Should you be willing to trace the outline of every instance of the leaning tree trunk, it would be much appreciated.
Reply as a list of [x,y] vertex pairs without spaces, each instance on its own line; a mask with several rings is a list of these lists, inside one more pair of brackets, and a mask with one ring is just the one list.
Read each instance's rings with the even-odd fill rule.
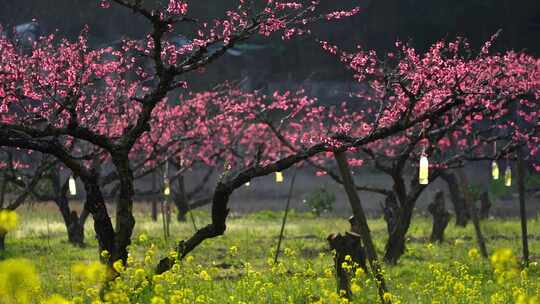
[[[107,251],[112,255],[115,251],[115,233],[111,219],[109,216],[104,199],[96,178],[86,177],[81,176],[86,192],[86,202],[84,208],[92,215],[94,223],[94,228],[98,242],[100,252]],[[110,263],[113,261],[111,257],[108,262]]]
[[382,270],[378,260],[376,250],[372,238],[367,219],[355,186],[347,159],[344,152],[335,152],[334,155],[337,162],[339,170],[342,176],[343,185],[348,196],[355,220],[356,232],[361,236],[365,249],[367,258],[369,262],[371,270],[375,278],[381,303],[387,303],[391,302],[385,299],[384,295],[387,291],[387,289]]
[[443,172],[441,175],[442,179],[447,183],[450,195],[450,198],[453,205],[456,218],[455,225],[465,227],[467,224],[470,217],[463,193],[459,190],[463,187],[460,187],[457,177],[454,173]]
[[121,153],[113,156],[113,162],[117,170],[120,182],[120,188],[116,211],[116,221],[115,250],[112,256],[112,261],[122,260],[125,264],[127,260],[128,254],[128,247],[131,243],[131,238],[135,224],[135,220],[133,216],[133,198],[134,194],[133,179],[133,172],[130,166],[128,155],[123,153]]
[[442,191],[436,192],[436,194],[433,202],[428,205],[428,210],[431,214],[433,218],[433,223],[432,230],[430,238],[430,242],[435,243],[435,242],[442,243],[444,240],[444,232],[450,220],[451,215],[446,209],[445,205],[444,194]]

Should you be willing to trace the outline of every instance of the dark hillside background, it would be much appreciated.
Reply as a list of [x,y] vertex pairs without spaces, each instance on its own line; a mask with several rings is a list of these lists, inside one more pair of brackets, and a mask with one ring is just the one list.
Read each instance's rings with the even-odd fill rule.
[[[536,55],[540,55],[540,0],[331,0],[321,0],[324,8],[361,6],[363,10],[358,16],[337,23],[320,25],[314,31],[314,37],[334,41],[347,48],[352,48],[357,44],[383,52],[392,47],[396,39],[408,41],[423,50],[436,40],[443,38],[452,39],[457,35],[467,37],[474,46],[478,46],[500,28],[503,32],[496,46],[501,49],[525,50]],[[91,42],[98,45],[109,44],[125,35],[142,38],[147,28],[145,21],[135,17],[127,10],[114,6],[108,10],[97,9],[99,0],[0,0],[0,24],[7,28],[36,19],[47,33],[58,31],[59,35],[74,37],[79,33],[83,25],[89,25]],[[282,42],[277,36],[263,50],[253,50],[239,57],[230,56],[211,70],[218,81],[222,78],[235,79],[257,75],[257,82],[280,81],[286,80],[298,82],[307,79],[321,81],[337,81],[350,79],[339,66],[337,60],[323,53],[312,38],[296,39],[292,42]],[[190,10],[192,15],[211,19],[228,7],[233,7],[238,1],[233,0],[205,1],[192,1]],[[186,37],[191,29],[186,26]]]

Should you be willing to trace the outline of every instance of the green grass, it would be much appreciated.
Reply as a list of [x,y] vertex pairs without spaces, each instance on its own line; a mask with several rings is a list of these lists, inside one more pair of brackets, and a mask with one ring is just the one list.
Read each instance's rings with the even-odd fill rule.
[[[214,279],[210,282],[192,280],[184,283],[200,294],[207,293],[205,302],[225,303],[234,302],[230,297],[244,294],[246,302],[254,301],[258,295],[247,295],[253,292],[241,287],[249,273],[246,265],[259,272],[261,282],[274,282],[267,288],[293,288],[285,293],[290,295],[293,303],[313,301],[323,297],[314,285],[318,278],[323,278],[333,264],[331,253],[327,247],[326,238],[330,233],[347,231],[348,223],[345,218],[329,217],[316,218],[309,214],[290,213],[283,248],[297,253],[291,256],[282,255],[281,259],[287,267],[287,272],[280,274],[270,274],[267,261],[275,251],[282,213],[264,211],[259,213],[230,216],[226,235],[205,242],[192,253],[194,270],[209,269]],[[465,228],[456,227],[451,223],[446,232],[447,242],[439,245],[430,245],[427,241],[431,227],[431,220],[420,216],[414,219],[409,234],[408,250],[396,267],[384,267],[392,294],[403,303],[429,303],[435,301],[437,292],[424,289],[425,284],[451,279],[441,279],[432,268],[439,263],[446,273],[452,273],[465,264],[468,274],[478,281],[472,292],[478,293],[477,299],[489,303],[493,294],[500,291],[500,286],[493,283],[495,279],[489,261],[469,258],[468,251],[476,246],[472,225]],[[51,205],[19,210],[20,224],[18,229],[8,234],[6,246],[7,250],[0,258],[26,258],[34,262],[41,278],[43,292],[48,295],[56,293],[70,299],[77,294],[77,280],[72,277],[71,266],[76,263],[87,263],[98,260],[97,246],[92,229],[92,220],[88,221],[86,228],[86,248],[74,247],[67,243],[65,229],[58,214]],[[142,244],[136,240],[131,252],[135,259],[142,260],[150,243],[156,244],[158,250],[157,257],[166,255],[177,241],[188,237],[195,231],[190,221],[183,223],[172,222],[171,240],[164,240],[161,221],[152,222],[148,214],[143,214],[142,209],[136,213],[137,224],[134,235],[135,241],[140,234],[147,234],[150,240]],[[491,219],[481,222],[491,254],[496,248],[511,248],[518,256],[521,251],[520,228],[518,219]],[[540,262],[540,220],[536,218],[529,220],[530,248],[532,261]],[[370,219],[370,225],[380,256],[387,236],[385,222],[381,219]],[[367,280],[358,298],[358,302],[375,301],[376,292]],[[196,211],[195,215],[198,227],[209,222],[209,216],[206,212]],[[540,282],[540,269],[536,266],[529,269],[528,274],[531,281]],[[474,303],[459,297],[457,302],[448,297],[444,303]],[[277,294],[267,298],[264,302],[281,303]],[[334,289],[333,279],[320,283],[328,289]],[[314,295],[310,301],[306,295],[308,288]],[[450,293],[455,292],[449,287],[439,293]],[[230,251],[230,247],[237,247],[238,252],[233,255]],[[532,293],[537,292],[537,287],[533,286],[529,288]],[[305,269],[312,269],[315,273],[305,274]],[[459,272],[455,277],[466,276]],[[305,291],[300,290],[303,285],[307,286]]]

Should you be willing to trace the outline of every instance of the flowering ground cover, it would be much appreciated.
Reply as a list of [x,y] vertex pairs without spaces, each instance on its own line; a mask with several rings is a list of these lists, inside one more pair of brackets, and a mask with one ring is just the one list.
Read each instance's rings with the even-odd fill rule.
[[[102,285],[108,276],[105,266],[99,263],[96,253],[97,244],[92,229],[86,229],[87,247],[77,248],[65,242],[65,229],[59,216],[52,207],[34,206],[19,210],[18,227],[8,235],[8,245],[0,263],[0,303],[13,303],[347,303],[347,299],[338,297],[334,271],[333,254],[328,248],[326,238],[330,233],[347,231],[348,227],[347,219],[332,216],[317,218],[310,214],[292,213],[289,218],[279,262],[275,265],[273,261],[282,214],[267,211],[243,215],[233,215],[229,224],[230,233],[204,245],[164,274],[156,275],[154,269],[159,259],[166,255],[174,255],[174,241],[193,232],[192,222],[173,223],[171,229],[172,239],[164,241],[161,221],[154,222],[140,207],[136,214],[139,223],[127,268],[118,263],[114,266],[120,275],[107,286]],[[527,269],[519,265],[519,221],[515,219],[488,219],[482,222],[488,244],[490,260],[483,260],[477,251],[472,224],[465,228],[450,225],[446,232],[446,242],[440,245],[428,243],[432,220],[418,215],[413,222],[408,241],[407,251],[397,266],[383,266],[389,290],[385,297],[395,303],[538,303],[540,296],[540,222],[538,218],[529,220],[532,261]],[[370,274],[360,270],[353,271],[351,286],[354,303],[374,303],[378,301],[377,291]],[[386,236],[385,223],[382,218],[372,218],[370,223],[377,248],[382,253]],[[201,225],[210,220],[207,212],[200,211],[195,213],[196,224]]]

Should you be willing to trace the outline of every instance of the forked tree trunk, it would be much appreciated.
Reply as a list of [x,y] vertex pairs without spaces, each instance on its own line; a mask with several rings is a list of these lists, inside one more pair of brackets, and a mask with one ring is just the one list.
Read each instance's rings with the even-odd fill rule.
[[336,159],[340,173],[342,177],[344,187],[348,196],[356,224],[357,230],[356,232],[360,235],[365,248],[367,258],[369,262],[371,270],[375,278],[381,303],[389,303],[390,301],[385,300],[384,295],[387,291],[386,285],[380,264],[378,260],[376,250],[371,235],[365,214],[353,180],[349,165],[344,152],[335,152],[334,155]]
[[489,212],[492,204],[491,203],[488,192],[486,191],[482,192],[482,193],[480,197],[480,203],[479,218],[482,219],[487,219],[489,216]]
[[430,242],[435,243],[435,242],[442,243],[444,240],[444,232],[450,220],[451,215],[446,209],[444,195],[443,191],[436,192],[436,194],[433,202],[428,205],[428,210],[431,214],[433,218],[432,233],[431,231]]
[[454,208],[454,212],[456,217],[455,222],[457,226],[465,227],[467,224],[470,217],[463,193],[459,190],[463,188],[460,186],[458,180],[455,174],[447,172],[443,172],[441,175],[442,179],[447,183],[450,195],[450,198]]

